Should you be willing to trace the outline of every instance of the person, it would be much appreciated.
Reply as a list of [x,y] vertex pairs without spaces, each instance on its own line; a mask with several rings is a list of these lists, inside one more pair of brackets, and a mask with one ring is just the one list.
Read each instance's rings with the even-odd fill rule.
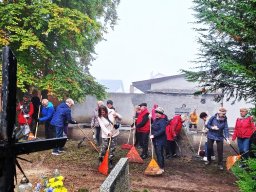
[[39,107],[41,104],[40,98],[38,96],[38,92],[35,88],[32,93],[32,96],[31,101],[33,105],[34,109],[34,112],[32,116],[31,130],[34,135],[35,133],[35,131],[38,117],[39,113],[38,115],[39,111]]
[[[138,148],[142,148],[141,140],[141,136],[140,132],[136,131],[136,129],[135,130],[135,141],[134,146]],[[136,105],[134,111],[135,109],[135,116],[132,118],[134,118],[134,122],[131,126],[132,128],[136,128],[136,124],[137,119],[140,112],[140,106]]]
[[[108,146],[110,146],[109,159],[109,167],[112,168],[113,168],[114,151],[116,150],[117,141],[117,137],[119,134],[119,129],[114,127],[115,122],[116,120],[115,119],[117,118],[121,120],[121,115],[117,113],[112,109],[110,109],[103,105],[100,105],[98,111],[98,121],[101,128],[101,132],[102,142],[101,149],[99,155],[99,160],[100,164],[102,162],[108,148]],[[110,145],[109,143],[110,141]]]
[[148,158],[148,143],[149,139],[150,125],[149,113],[147,107],[147,103],[142,103],[138,106],[140,106],[140,112],[137,119],[136,124],[136,133],[137,131],[140,135],[140,140],[142,145],[142,149],[141,158],[144,159]]
[[206,126],[208,128],[207,139],[207,146],[208,150],[207,157],[207,162],[205,162],[206,165],[210,165],[211,163],[211,153],[212,155],[214,141],[216,141],[217,145],[218,164],[218,168],[221,170],[223,170],[223,139],[225,139],[228,144],[230,144],[229,137],[229,131],[226,114],[227,110],[223,107],[221,107],[215,115],[210,118]]
[[50,122],[53,116],[55,110],[53,105],[52,102],[48,101],[48,99],[43,99],[42,101],[42,105],[41,116],[38,120],[38,122],[42,123],[42,122],[44,123],[45,131],[45,138],[47,139],[56,137],[55,136],[55,132],[54,128],[50,125]]
[[169,159],[173,157],[177,157],[176,150],[176,142],[180,134],[182,127],[183,123],[185,120],[186,119],[184,115],[176,114],[169,122],[167,126],[166,127],[165,132],[167,140],[166,145],[166,158]]
[[234,130],[234,135],[233,133],[232,139],[233,141],[237,139],[237,142],[239,150],[240,156],[241,154],[243,158],[246,159],[249,157],[250,143],[250,139],[256,129],[254,124],[253,117],[248,114],[248,109],[246,108],[240,108],[240,116],[241,117],[237,118]]
[[152,109],[151,112],[151,117],[153,121],[154,121],[156,117],[155,110],[158,106],[158,104],[154,104]]
[[166,143],[165,126],[166,128],[167,122],[163,115],[164,114],[164,110],[162,107],[158,107],[155,109],[156,117],[154,121],[153,119],[152,129],[150,137],[152,139],[156,155],[158,164],[160,168],[160,170],[156,173],[158,174],[162,174],[164,171],[164,147]]
[[110,109],[116,110],[115,109],[113,105],[113,101],[111,100],[107,100],[107,107]]
[[[201,119],[202,119],[204,123],[203,126],[203,130],[202,130],[207,136],[208,129],[207,131],[206,124],[208,116],[206,112],[202,112],[202,114],[201,112],[199,116],[200,118]],[[207,146],[207,141],[206,141],[204,146],[204,150],[205,154],[204,153],[203,161],[207,161],[207,155],[208,151]],[[213,148],[211,156],[211,160],[215,160],[214,150]]]
[[189,118],[190,116],[189,121],[189,128],[191,129],[193,126],[195,130],[196,129],[197,129],[198,120],[199,120],[198,116],[196,112],[196,109],[193,109],[195,110],[191,113],[190,114]]
[[95,137],[97,145],[100,146],[100,134],[101,130],[98,120],[98,110],[100,106],[104,105],[103,101],[98,101],[97,103],[97,107],[95,108],[93,116],[91,120],[91,125],[92,129],[94,126],[95,130]]
[[[74,104],[74,102],[71,98],[67,98],[65,102],[63,102],[57,106],[55,113],[54,113],[51,122],[50,120],[50,124],[54,127],[55,132],[55,136],[56,138],[60,138],[63,137],[63,133],[65,124],[68,122],[68,123],[77,124],[77,121],[73,120],[71,116],[71,108]],[[52,155],[60,155],[60,153],[64,152],[63,148],[54,148],[52,152]]]
[[30,99],[31,97],[29,93],[24,93],[23,98],[23,100],[19,102],[16,108],[16,110],[18,114],[18,124],[20,129],[23,136],[27,137],[28,135],[31,131],[32,116],[34,112],[34,108],[32,103]]

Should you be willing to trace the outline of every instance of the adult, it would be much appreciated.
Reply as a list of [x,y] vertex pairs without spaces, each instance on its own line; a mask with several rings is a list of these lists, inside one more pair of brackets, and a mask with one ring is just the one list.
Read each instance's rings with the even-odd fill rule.
[[228,144],[230,144],[229,137],[229,131],[226,114],[227,110],[223,107],[221,107],[215,115],[210,118],[206,126],[208,128],[207,139],[207,146],[208,150],[207,157],[207,162],[205,162],[206,165],[210,165],[211,163],[211,153],[212,155],[214,141],[216,141],[217,145],[218,162],[218,166],[220,170],[223,170],[223,140],[225,139]]
[[251,137],[255,131],[255,129],[256,129],[254,124],[253,117],[248,114],[248,109],[246,108],[240,108],[240,116],[241,117],[237,118],[234,130],[234,135],[233,133],[232,139],[233,141],[237,139],[238,149],[239,147],[239,152],[242,156],[243,158],[247,159],[249,156],[250,144],[251,146],[250,139]]
[[173,157],[177,157],[176,150],[176,142],[181,131],[184,120],[185,122],[185,117],[184,115],[176,114],[169,122],[167,126],[166,127],[165,131],[167,140],[166,145],[166,158],[169,159]]
[[141,158],[144,159],[148,158],[148,143],[149,139],[150,125],[149,112],[147,108],[147,103],[142,103],[138,106],[140,106],[140,112],[137,119],[136,124],[136,133],[137,131],[140,135],[140,140],[142,145],[142,149]]
[[[132,125],[131,124],[132,129],[137,128],[136,127],[136,122],[138,118],[138,116],[140,112],[140,106],[136,105],[138,106],[135,106],[134,110],[135,116],[133,117],[134,119],[134,121]],[[141,139],[141,134],[135,129],[135,147],[142,148]]]
[[39,109],[39,107],[41,104],[40,98],[38,96],[38,92],[35,88],[32,92],[32,96],[31,101],[33,105],[34,109],[34,112],[32,116],[31,130],[33,133],[34,135],[35,133],[35,131],[38,117]]
[[[77,124],[77,122],[71,118],[71,108],[74,104],[74,102],[71,98],[67,98],[65,102],[63,102],[57,106],[56,110],[54,114],[50,123],[53,127],[54,127],[56,136],[54,137],[59,138],[63,137],[63,134],[64,128],[67,122],[68,123]],[[60,155],[60,153],[64,152],[63,148],[54,148],[52,154],[53,155]]]
[[115,109],[113,105],[113,101],[111,100],[107,100],[107,107],[110,109],[116,110]]
[[98,121],[101,128],[101,132],[102,142],[101,148],[99,156],[99,160],[101,163],[105,155],[108,147],[110,144],[109,163],[110,168],[114,167],[113,166],[114,152],[116,149],[117,141],[117,137],[119,134],[119,129],[116,129],[114,126],[116,118],[120,119],[122,118],[120,114],[116,113],[113,109],[110,109],[103,105],[101,105],[98,110]]
[[26,136],[32,131],[30,130],[32,121],[32,116],[34,112],[34,108],[32,103],[31,101],[31,97],[29,93],[24,93],[22,101],[19,102],[17,106],[16,110],[18,114],[18,124],[20,129],[23,136]]
[[50,121],[51,121],[55,110],[53,105],[52,102],[48,101],[48,99],[43,99],[42,101],[42,105],[41,116],[38,120],[38,122],[43,123],[44,123],[45,133],[45,138],[47,139],[56,137],[55,136],[55,132],[54,128],[50,125]]
[[100,106],[104,105],[103,101],[97,101],[97,106],[94,111],[93,114],[93,116],[91,120],[91,127],[95,129],[95,137],[97,145],[100,146],[100,134],[101,130],[98,119],[98,111]]
[[[203,121],[203,131],[207,136],[208,129],[206,127],[206,123],[208,119],[208,114],[206,112],[202,112],[202,114],[201,112],[199,116]],[[207,146],[208,145],[206,140],[204,147],[204,150],[205,154],[204,153],[203,161],[207,161],[207,155],[208,151]],[[215,160],[214,151],[213,149],[211,156],[211,160]]]
[[191,130],[192,126],[194,129],[198,129],[197,128],[198,121],[199,119],[195,108],[194,110],[191,114],[190,112],[189,121],[189,127]]
[[164,114],[164,110],[162,107],[158,107],[155,109],[155,113],[156,117],[154,121],[153,121],[151,133],[150,138],[151,138],[153,142],[156,155],[158,164],[160,168],[160,169],[157,174],[162,174],[164,171],[164,147],[166,143],[165,126],[166,128],[167,122],[163,115]]

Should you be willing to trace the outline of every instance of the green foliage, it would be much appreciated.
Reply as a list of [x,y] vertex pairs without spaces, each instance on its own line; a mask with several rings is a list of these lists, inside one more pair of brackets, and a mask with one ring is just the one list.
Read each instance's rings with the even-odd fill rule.
[[[90,63],[94,58],[95,51],[94,48],[97,43],[103,39],[103,35],[107,28],[107,25],[113,26],[117,20],[116,9],[119,1],[115,0],[100,1],[100,0],[87,1],[83,0],[58,0],[54,1],[46,0],[21,0],[14,3],[0,2],[0,45],[3,46],[7,45],[11,47],[17,57],[18,63],[18,86],[23,92],[32,86],[41,89],[48,89],[51,93],[59,98],[67,96],[77,100],[82,100],[87,94],[94,95],[100,99],[104,98],[106,94],[105,89],[102,85],[98,84],[88,71]],[[105,23],[98,22],[103,18]]]
[[240,165],[238,164],[232,168],[232,171],[239,180],[238,179],[237,183],[239,187],[242,192],[252,192],[256,191],[256,159],[250,159],[246,161],[247,168],[241,168],[237,165]]
[[[209,91],[216,91],[220,90],[221,94],[227,95],[228,101],[231,97],[234,101],[242,99],[255,102],[256,94],[256,38],[255,34],[256,30],[256,26],[254,22],[256,18],[256,14],[255,10],[256,6],[256,1],[242,0],[223,1],[211,0],[194,0],[194,10],[196,13],[198,28],[196,28],[200,35],[198,41],[201,45],[199,57],[196,62],[197,64],[193,71],[184,70],[189,81],[198,81],[202,87],[204,87]],[[219,100],[223,97],[221,96],[216,99]]]

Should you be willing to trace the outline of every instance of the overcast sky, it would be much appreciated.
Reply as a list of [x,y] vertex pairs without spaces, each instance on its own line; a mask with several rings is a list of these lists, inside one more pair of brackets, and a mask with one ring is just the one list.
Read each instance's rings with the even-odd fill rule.
[[149,79],[152,73],[155,74],[160,73],[167,76],[179,74],[180,68],[187,69],[193,66],[190,61],[194,60],[199,46],[196,42],[197,33],[193,29],[194,25],[189,22],[194,22],[193,10],[189,9],[192,7],[192,0],[122,0],[117,10],[119,18],[118,23],[115,27],[114,31],[110,31],[105,37],[108,41],[103,41],[98,44],[96,48],[97,55],[95,60],[90,67],[91,74],[98,79],[108,79],[123,80],[125,90],[129,91],[129,86],[132,82]]

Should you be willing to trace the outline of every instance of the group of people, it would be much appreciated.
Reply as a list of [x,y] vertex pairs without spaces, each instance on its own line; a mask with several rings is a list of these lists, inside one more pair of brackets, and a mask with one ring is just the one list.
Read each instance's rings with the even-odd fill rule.
[[[160,169],[159,174],[164,173],[164,158],[169,159],[177,156],[176,151],[177,143],[183,124],[186,119],[186,115],[176,114],[170,121],[164,111],[164,109],[155,104],[150,113],[147,107],[147,103],[142,103],[135,107],[134,123],[130,126],[135,130],[135,146],[141,149],[141,158],[145,159],[149,157],[148,151],[149,139],[152,140],[155,152]],[[46,99],[39,100],[39,106],[35,106],[32,102],[31,94],[25,93],[22,101],[18,103],[17,107],[19,128],[22,135],[27,136],[30,132],[35,133],[35,128],[32,127],[33,122],[44,123],[45,129],[45,138],[58,138],[63,137],[63,133],[66,133],[66,128],[69,123],[77,124],[77,122],[71,118],[71,108],[74,104],[73,100],[69,98],[60,104],[55,108],[51,102]],[[119,134],[119,126],[122,116],[114,109],[112,100],[107,100],[106,106],[103,101],[98,101],[91,120],[91,126],[95,131],[94,135],[97,145],[101,147],[99,155],[99,162],[102,162],[104,156],[109,147],[109,159],[110,167],[113,167],[114,153],[116,149],[117,141],[117,137]],[[215,141],[217,145],[218,166],[220,170],[223,170],[223,144],[225,140],[230,145],[229,134],[229,130],[225,108],[221,107],[216,114],[208,119],[208,113],[202,112],[199,117],[204,121],[204,129],[206,133],[207,139],[205,146],[206,165],[210,165],[213,159],[214,153],[213,146]],[[240,117],[237,119],[232,140],[237,140],[239,152],[244,159],[248,158],[251,150],[252,136],[256,134],[256,130],[254,120],[248,113],[248,108],[240,108]],[[191,112],[189,123],[196,128],[198,121],[196,111]],[[58,155],[64,151],[60,148],[55,148],[52,152],[53,155]],[[38,104],[38,100],[34,98],[34,101]],[[37,112],[34,111],[37,107]]]
[[[226,114],[227,110],[225,108],[221,107],[215,115],[213,115],[208,121],[208,115],[204,112],[200,113],[200,117],[205,123],[205,127],[207,138],[205,149],[205,155],[207,158],[206,165],[210,165],[213,159],[211,158],[214,156],[213,145],[215,141],[217,145],[218,165],[219,169],[223,171],[223,141],[225,140],[229,146],[230,144],[229,135],[229,131]],[[253,142],[255,143],[252,138],[256,133],[256,129],[255,124],[253,120],[253,117],[248,114],[249,110],[246,108],[240,108],[240,117],[237,118],[236,123],[234,128],[234,132],[232,136],[232,140],[235,141],[237,138],[237,141],[239,152],[243,159],[247,159],[250,155],[251,147]]]
[[[47,99],[42,99],[42,100],[35,99],[36,95],[32,97],[29,93],[25,93],[22,100],[18,104],[16,108],[18,115],[18,129],[19,131],[16,136],[18,140],[19,138],[28,139],[30,134],[36,134],[36,130],[38,126],[38,123],[43,123],[45,131],[45,137],[46,139],[63,137],[63,133],[65,133],[65,128],[70,123],[76,124],[77,122],[71,118],[71,108],[74,104],[74,101],[70,98],[69,98],[62,102],[55,108],[53,104]],[[54,155],[58,155],[63,152],[63,148],[54,148],[52,154]],[[33,101],[37,101],[36,103],[37,105],[34,104]],[[34,110],[37,108],[37,111]]]

